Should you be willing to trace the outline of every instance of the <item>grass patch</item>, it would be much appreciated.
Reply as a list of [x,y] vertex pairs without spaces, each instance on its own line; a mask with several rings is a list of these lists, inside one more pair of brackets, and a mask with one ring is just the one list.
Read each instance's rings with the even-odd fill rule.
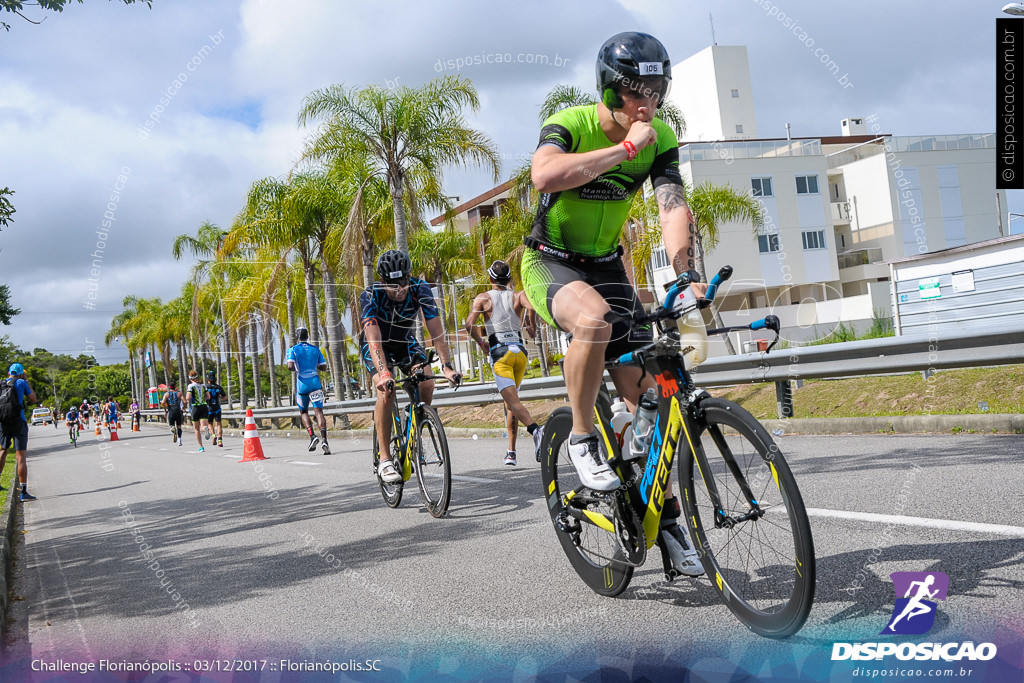
[[16,455],[12,447],[8,454],[7,461],[3,470],[0,474],[0,484],[5,489],[0,492],[0,511],[2,511],[8,495],[12,489],[12,482],[16,475]]
[[[920,373],[880,377],[861,377],[836,380],[807,380],[803,387],[793,391],[794,417],[869,417],[903,415],[1000,413],[1007,414],[1024,412],[1024,364],[998,367],[961,369],[936,372],[926,381]],[[739,403],[760,419],[776,419],[777,413],[774,382],[754,385],[742,385],[728,389],[711,390],[714,395],[724,397]],[[985,411],[978,407],[980,401],[987,401],[989,410]]]

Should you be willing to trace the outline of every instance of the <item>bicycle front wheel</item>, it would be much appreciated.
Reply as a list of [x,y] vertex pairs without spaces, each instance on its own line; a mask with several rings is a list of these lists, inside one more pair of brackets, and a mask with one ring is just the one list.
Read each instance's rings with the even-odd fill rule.
[[439,518],[445,515],[449,507],[451,492],[451,465],[448,444],[442,423],[435,409],[430,406],[423,406],[418,418],[418,457],[415,469],[424,505],[432,516]]
[[[810,526],[800,492],[783,455],[764,428],[745,408],[724,399],[708,398],[699,403],[695,434],[691,434],[693,446],[707,459],[695,458],[693,453],[680,458],[680,475],[687,521],[711,583],[734,614],[755,633],[770,637],[787,637],[800,629],[809,615],[815,591],[815,559]],[[711,491],[715,491],[721,507],[715,508]]]
[[[571,565],[583,581],[593,590],[601,595],[617,596],[628,587],[634,570],[633,566],[625,563],[623,552],[613,532],[573,517],[567,513],[562,497],[582,486],[577,473],[569,457],[568,448],[573,416],[569,408],[558,408],[545,423],[541,447],[542,480],[544,493],[559,542]],[[594,502],[578,508],[607,519],[614,519],[615,512],[611,505]]]
[[[378,467],[380,456],[378,437],[376,427],[376,421],[374,421],[372,444],[374,476],[376,477],[383,499],[389,507],[396,508],[400,505],[404,488],[404,481],[399,480],[397,483],[386,483],[378,474]],[[397,467],[400,467],[400,459],[397,453],[392,453],[392,458]],[[397,416],[397,407],[393,413]],[[393,439],[396,435],[397,434],[393,434]]]

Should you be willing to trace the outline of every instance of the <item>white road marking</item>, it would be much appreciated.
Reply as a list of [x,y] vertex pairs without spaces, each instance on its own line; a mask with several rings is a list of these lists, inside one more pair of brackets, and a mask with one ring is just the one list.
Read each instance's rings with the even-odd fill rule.
[[291,460],[287,460],[286,463],[305,465],[315,466],[319,466],[323,464],[318,462],[295,461]]
[[886,523],[980,533],[994,534],[1024,538],[1024,527],[960,521],[891,515],[823,509],[807,508],[808,516],[827,517],[881,523]]
[[[464,475],[455,475],[453,474],[451,478],[457,481],[463,481],[473,483],[500,483],[500,480],[496,480],[490,479],[473,477]],[[441,475],[434,473],[427,473],[426,476],[430,478],[440,478]]]

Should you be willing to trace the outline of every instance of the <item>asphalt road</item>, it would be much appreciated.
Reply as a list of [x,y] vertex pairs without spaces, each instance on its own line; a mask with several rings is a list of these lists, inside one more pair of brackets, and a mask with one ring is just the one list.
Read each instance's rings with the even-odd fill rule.
[[[502,466],[504,439],[451,439],[455,476],[450,514],[439,521],[423,511],[413,481],[399,510],[385,507],[371,473],[369,438],[333,440],[333,454],[307,453],[302,439],[262,438],[268,461],[241,464],[242,439],[229,436],[227,446],[199,453],[193,437],[177,448],[164,430],[150,426],[111,445],[87,435],[75,450],[51,427],[32,427],[29,445],[30,489],[39,499],[24,505],[24,544],[19,546],[13,631],[18,638],[9,661],[161,660],[179,666],[242,657],[279,662],[380,660],[375,680],[443,676],[464,680],[581,672],[603,664],[635,677],[639,671],[692,669],[711,673],[791,671],[798,678],[850,680],[851,663],[828,662],[833,641],[877,640],[893,608],[892,571],[943,571],[950,577],[950,589],[929,639],[997,640],[1008,655],[1024,641],[1024,435],[780,437],[779,443],[797,477],[812,522],[818,573],[816,603],[807,624],[796,636],[779,643],[746,631],[719,600],[705,578],[665,582],[656,549],[621,598],[598,597],[579,580],[560,549],[541,495],[539,469],[523,436],[519,467]],[[276,680],[265,662],[263,673],[244,680]]]

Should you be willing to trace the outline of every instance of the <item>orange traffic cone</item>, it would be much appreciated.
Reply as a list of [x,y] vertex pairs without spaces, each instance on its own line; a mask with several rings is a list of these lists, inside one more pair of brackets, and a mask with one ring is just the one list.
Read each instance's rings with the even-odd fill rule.
[[110,422],[110,435],[109,442],[119,441],[119,438],[117,434],[117,422]]
[[102,431],[99,422],[97,422],[95,428],[95,435],[100,436],[102,435]]
[[132,424],[132,431],[135,432],[139,432],[141,431],[140,424],[139,425],[140,420],[136,419],[133,415]]
[[247,407],[244,429],[244,438],[243,459],[238,462],[257,461],[269,458],[264,455],[254,418],[252,409]]

